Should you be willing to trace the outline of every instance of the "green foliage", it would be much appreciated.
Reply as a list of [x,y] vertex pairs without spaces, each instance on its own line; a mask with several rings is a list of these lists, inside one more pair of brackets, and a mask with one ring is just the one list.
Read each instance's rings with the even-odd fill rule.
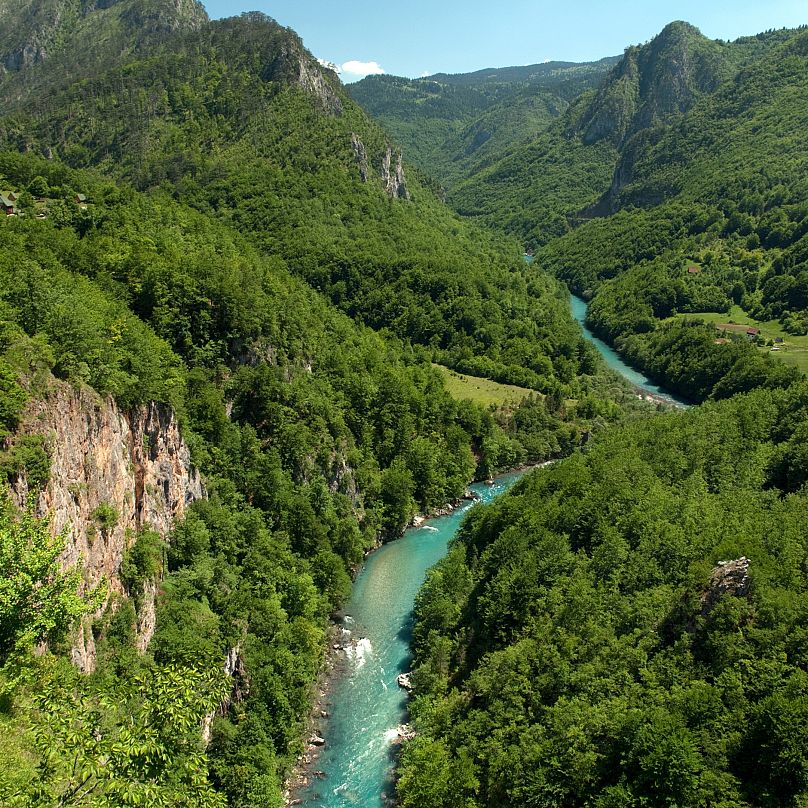
[[119,515],[116,509],[108,503],[102,502],[94,509],[90,516],[96,523],[100,527],[103,532],[108,533],[114,529],[119,519]]
[[44,488],[48,481],[51,461],[46,446],[45,438],[37,435],[23,435],[15,437],[6,451],[0,451],[0,472],[5,478],[7,483],[12,484],[21,476],[25,477],[29,491],[33,493]]
[[[804,334],[804,241],[808,219],[808,188],[804,181],[805,131],[804,107],[794,101],[805,94],[806,32],[799,30],[721,45],[724,66],[709,89],[687,103],[675,124],[641,131],[623,147],[610,189],[590,212],[599,216],[544,246],[536,260],[581,293],[594,294],[591,321],[596,330],[636,360],[648,353],[648,340],[633,335],[650,333],[671,314],[686,312],[727,312],[733,304],[742,305],[751,316],[764,321],[779,318],[785,331]],[[678,379],[662,377],[661,382],[677,385]],[[573,187],[583,187],[569,174]],[[634,343],[624,345],[620,336]]]
[[[582,453],[523,479],[506,497],[471,513],[445,559],[429,575],[417,601],[414,637],[416,698],[411,708],[420,737],[404,749],[399,794],[403,804],[465,805],[799,805],[806,797],[804,720],[806,661],[802,643],[808,585],[804,577],[806,493],[785,494],[792,429],[806,419],[806,387],[801,383],[786,390],[761,390],[687,412],[657,417],[604,432]],[[751,586],[719,593],[711,572],[718,560],[750,558]]]
[[0,360],[0,441],[4,440],[15,428],[27,398],[25,392],[19,384],[16,375],[7,362]]
[[[547,279],[528,278],[515,247],[458,219],[413,177],[406,178],[411,200],[390,200],[383,190],[382,164],[390,147],[386,135],[337,87],[327,86],[325,101],[304,92],[288,80],[300,71],[295,59],[310,60],[295,35],[259,14],[215,22],[193,34],[179,32],[170,45],[152,46],[147,57],[133,53],[125,64],[58,91],[36,116],[20,124],[28,136],[36,129],[45,142],[64,145],[62,156],[74,165],[98,164],[142,188],[166,187],[181,201],[231,224],[264,252],[282,258],[289,267],[352,317],[428,349],[440,361],[463,370],[544,391],[574,382],[579,336],[560,309],[557,288]],[[177,288],[176,277],[165,278],[165,269],[189,238],[153,240],[146,229],[135,250],[106,272],[139,276],[143,287],[134,311],[154,319],[158,331],[179,353],[214,329],[238,287],[210,288],[211,252],[193,254],[194,268]],[[93,205],[74,225],[83,231],[102,218],[101,195],[91,188]],[[43,176],[52,185],[58,182],[41,164],[26,171],[25,184]],[[364,183],[352,142],[360,137],[367,161]],[[81,114],[64,126],[65,111],[89,95],[94,103],[80,102]],[[248,308],[238,322],[253,340],[255,324]],[[212,258],[229,263],[235,277],[241,268],[238,253]],[[15,128],[9,123],[5,143],[17,145]],[[119,131],[137,131],[122,149]],[[207,346],[220,358],[227,341]],[[339,103],[341,115],[324,114],[323,108]],[[143,216],[163,226],[144,203]],[[539,354],[530,347],[539,342],[547,348]],[[237,41],[256,43],[254,48],[238,47]],[[225,291],[223,304],[209,304]],[[76,261],[72,265],[81,272],[88,266]]]
[[64,547],[65,536],[51,536],[48,523],[36,518],[30,509],[18,514],[5,494],[0,494],[0,664],[17,663],[39,642],[57,638],[64,634],[76,619],[92,607],[77,592],[82,577],[79,570],[65,572],[60,569],[58,559]]
[[[120,577],[129,592],[133,594],[138,593],[145,583],[156,578],[163,568],[164,543],[159,534],[151,530],[141,530],[126,551],[120,569]],[[112,515],[117,522],[117,515],[112,508]]]
[[46,681],[41,692],[34,696],[31,733],[38,756],[38,778],[16,792],[1,795],[8,806],[92,805],[103,806],[143,805],[154,806],[201,806],[211,808],[227,805],[223,797],[215,793],[209,782],[205,757],[200,745],[199,730],[203,717],[217,708],[228,690],[224,674],[217,669],[202,671],[180,666],[167,666],[151,669],[135,677],[131,691],[114,695],[95,692],[90,684],[58,667]]

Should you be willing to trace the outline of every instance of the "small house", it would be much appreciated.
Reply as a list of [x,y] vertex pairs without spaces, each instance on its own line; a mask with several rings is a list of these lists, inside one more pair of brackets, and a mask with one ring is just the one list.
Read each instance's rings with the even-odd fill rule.
[[747,338],[751,340],[755,340],[760,334],[760,329],[752,327],[748,327],[746,330],[746,334]]
[[774,342],[777,344],[781,344],[784,342],[784,338],[782,337],[775,337]]
[[4,212],[7,215],[14,215],[16,212],[15,202],[16,198],[12,199],[13,194],[7,193],[0,193],[0,211]]
[[701,270],[702,269],[698,266],[694,265],[690,265],[687,269],[687,273],[691,275],[695,275],[700,274]]
[[77,193],[75,199],[75,200],[79,205],[83,205],[86,204],[87,200],[87,196],[85,194],[81,193]]

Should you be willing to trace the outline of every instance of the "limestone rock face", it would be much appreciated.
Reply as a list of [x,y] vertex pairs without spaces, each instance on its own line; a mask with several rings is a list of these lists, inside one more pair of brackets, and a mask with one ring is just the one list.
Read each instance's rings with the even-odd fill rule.
[[720,45],[707,39],[695,28],[683,22],[673,22],[647,45],[629,48],[586,110],[579,125],[579,133],[586,144],[608,138],[617,147],[641,130],[660,122],[668,122],[675,116],[690,109],[702,95],[713,91],[719,84],[726,68],[720,57]]
[[745,556],[735,560],[719,561],[717,565],[712,572],[708,588],[701,598],[704,612],[708,610],[721,598],[727,596],[745,597],[749,591],[751,583],[749,573],[750,561]]
[[237,645],[228,649],[223,668],[224,672],[232,681],[232,686],[230,694],[226,696],[219,708],[207,714],[203,719],[201,731],[203,743],[206,747],[211,739],[213,719],[218,715],[224,716],[233,704],[241,704],[249,694],[250,683],[245,664],[241,646]]
[[357,134],[352,133],[351,138],[351,143],[356,163],[358,164],[361,179],[363,183],[368,182],[369,174],[369,162],[366,148]]
[[591,144],[604,139],[610,139],[616,147],[621,144],[632,124],[639,102],[639,73],[635,55],[630,51],[612,73],[611,81],[600,90],[583,121],[581,135],[584,143]]
[[[176,519],[182,517],[190,503],[205,496],[200,475],[191,465],[189,449],[181,437],[175,415],[169,407],[152,402],[124,413],[110,397],[100,398],[90,388],[77,389],[65,383],[54,381],[46,397],[30,401],[21,426],[21,433],[44,436],[51,459],[49,482],[36,501],[38,515],[49,515],[53,534],[66,533],[66,545],[61,560],[65,569],[81,563],[84,570],[84,587],[90,590],[105,580],[110,593],[125,593],[119,572],[125,552],[140,530],[150,528],[166,538]],[[138,619],[138,648],[145,651],[154,629],[155,584],[147,582]],[[94,654],[91,634],[77,637],[72,657],[81,670],[93,670]],[[18,479],[15,490],[18,502],[23,506],[29,494],[25,477]]]
[[406,185],[403,167],[402,156],[399,150],[394,153],[392,147],[388,146],[382,161],[382,178],[386,191],[391,198],[395,198],[410,199],[410,195]]
[[298,54],[299,67],[297,81],[299,86],[316,97],[324,110],[330,114],[338,116],[342,114],[343,110],[342,102],[324,75],[322,69],[305,54]]

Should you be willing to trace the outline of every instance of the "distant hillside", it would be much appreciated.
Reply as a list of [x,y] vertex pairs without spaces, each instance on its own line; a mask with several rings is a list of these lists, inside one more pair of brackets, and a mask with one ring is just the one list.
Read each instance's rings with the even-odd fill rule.
[[456,187],[450,192],[450,201],[463,215],[476,217],[515,234],[534,247],[569,229],[569,219],[598,203],[609,206],[608,199],[603,199],[610,187],[621,184],[642,145],[694,105],[701,98],[713,92],[767,46],[773,46],[776,38],[729,43],[713,42],[685,22],[672,23],[648,44],[629,48],[596,91],[581,94],[547,132],[517,146]]
[[522,141],[536,136],[564,111],[570,101],[599,82],[617,59],[610,58],[592,63],[555,62],[521,67],[488,69],[466,74],[441,74],[414,80],[388,76],[372,76],[348,87],[351,96],[385,127],[402,146],[408,158],[425,173],[449,187],[474,173],[481,166],[500,156]]
[[[581,62],[550,61],[538,64],[497,68],[488,68],[461,74],[438,73],[425,78],[426,81],[435,81],[442,84],[462,86],[482,87],[493,85],[527,83],[555,90],[579,84],[591,85],[592,76],[600,77],[618,61],[620,57],[607,57],[595,62]],[[581,90],[569,90],[568,95],[577,95]]]

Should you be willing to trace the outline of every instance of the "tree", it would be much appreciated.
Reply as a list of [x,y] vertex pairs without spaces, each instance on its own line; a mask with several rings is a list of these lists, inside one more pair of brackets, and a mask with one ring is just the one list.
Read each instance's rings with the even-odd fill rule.
[[230,687],[225,673],[215,665],[199,669],[174,664],[147,670],[135,678],[132,690],[125,695],[96,692],[85,678],[74,673],[72,677],[62,668],[46,680],[34,698],[33,731],[34,745],[39,757],[37,781],[12,794],[0,794],[4,805],[37,808],[48,806],[96,806],[107,808],[122,806],[224,808],[226,798],[215,793],[208,779],[207,762],[200,732],[204,718],[218,708]]
[[79,569],[61,570],[58,559],[65,545],[65,535],[51,536],[48,521],[36,518],[30,507],[21,513],[17,512],[5,494],[0,493],[0,663],[15,660],[39,642],[55,638],[66,631],[74,621],[92,609],[100,593],[95,591],[90,598],[82,598],[77,591],[82,577]]
[[394,535],[400,533],[408,523],[414,511],[414,504],[413,495],[415,488],[411,472],[407,469],[402,461],[397,460],[381,474],[381,497],[384,507],[384,525],[388,532]]

